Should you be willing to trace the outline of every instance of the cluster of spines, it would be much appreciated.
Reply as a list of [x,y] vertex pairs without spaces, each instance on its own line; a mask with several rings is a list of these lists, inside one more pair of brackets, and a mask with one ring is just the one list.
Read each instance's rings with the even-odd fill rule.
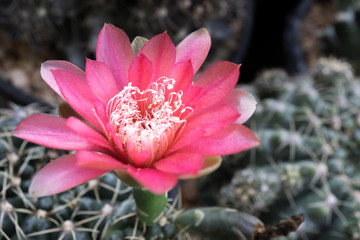
[[[256,132],[261,141],[261,146],[247,156],[253,158],[254,164],[243,170],[238,170],[230,183],[223,186],[220,191],[219,203],[256,214],[261,214],[265,221],[274,222],[289,215],[301,212],[305,214],[306,221],[296,234],[292,234],[289,239],[313,238],[317,240],[320,235],[329,237],[323,239],[343,239],[348,238],[359,239],[356,234],[360,232],[360,224],[357,217],[359,184],[357,183],[360,176],[358,160],[360,156],[359,147],[359,114],[360,110],[359,91],[360,83],[356,80],[349,64],[335,59],[321,59],[308,75],[293,77],[288,77],[285,72],[278,70],[270,70],[260,75],[254,85],[254,93],[258,96],[259,106],[249,124]],[[272,85],[274,80],[276,88],[266,87]],[[266,185],[273,186],[269,191]],[[237,155],[229,157],[229,161]]]
[[29,195],[28,190],[31,180],[36,171],[49,161],[56,158],[65,153],[64,151],[49,149],[15,138],[11,135],[12,131],[21,120],[30,114],[40,112],[41,108],[34,106],[22,107],[14,106],[13,109],[1,109],[0,122],[1,129],[0,138],[0,239],[125,239],[126,237],[134,239],[162,239],[173,238],[178,232],[172,220],[178,211],[171,205],[165,210],[161,220],[153,226],[145,228],[137,219],[135,205],[130,188],[124,185],[113,173],[109,173],[63,193],[47,197],[34,198]]

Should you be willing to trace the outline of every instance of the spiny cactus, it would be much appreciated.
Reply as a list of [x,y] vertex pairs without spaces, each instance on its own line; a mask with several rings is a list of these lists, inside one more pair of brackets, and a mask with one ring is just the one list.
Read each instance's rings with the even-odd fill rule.
[[[191,239],[189,230],[199,232],[205,239],[216,239],[222,236],[230,236],[234,239],[250,239],[252,233],[256,224],[262,224],[256,217],[226,208],[200,208],[186,211],[177,209],[175,205],[181,205],[179,195],[170,200],[162,214],[152,226],[147,226],[139,221],[140,217],[137,211],[132,189],[123,184],[113,173],[109,173],[70,190],[56,195],[39,198],[34,198],[29,195],[28,190],[32,177],[36,171],[49,161],[65,153],[64,151],[50,149],[23,141],[12,136],[12,131],[21,120],[33,113],[37,113],[43,110],[38,106],[33,105],[26,107],[13,106],[13,109],[0,109],[0,116],[0,239],[27,239],[31,240],[40,239],[76,239],[80,240],[97,239],[113,240],[118,239],[148,239],[152,240],[171,239]],[[208,228],[220,224],[227,225],[220,235],[209,232]],[[219,214],[223,218],[218,218]]]
[[258,148],[247,154],[229,156],[230,160],[243,157],[244,161],[254,163],[244,169],[240,169],[235,172],[231,181],[221,187],[218,202],[224,206],[234,207],[242,211],[260,215],[263,220],[268,223],[273,223],[282,218],[299,213],[305,213],[305,221],[296,233],[291,234],[287,239],[360,239],[359,189],[360,127],[360,81],[354,77],[353,71],[348,63],[331,58],[329,59],[320,59],[308,75],[290,77],[280,70],[267,70],[258,77],[252,87],[246,87],[256,95],[259,103],[256,111],[249,123],[263,143]]
[[121,239],[132,236],[137,238],[156,239],[172,238],[177,234],[177,230],[174,226],[172,218],[168,222],[167,218],[178,211],[170,207],[164,212],[161,223],[145,231],[144,226],[140,225],[136,217],[134,200],[131,194],[131,189],[120,182],[116,176],[111,173],[90,181],[69,191],[52,196],[37,199],[29,196],[28,189],[32,177],[38,169],[51,159],[58,157],[63,151],[49,149],[17,139],[11,136],[11,132],[21,120],[29,115],[40,111],[38,106],[30,106],[23,108],[16,106],[12,110],[5,109],[1,110],[0,123],[1,128],[0,141],[0,194],[1,198],[0,207],[0,238],[5,239],[108,239]]

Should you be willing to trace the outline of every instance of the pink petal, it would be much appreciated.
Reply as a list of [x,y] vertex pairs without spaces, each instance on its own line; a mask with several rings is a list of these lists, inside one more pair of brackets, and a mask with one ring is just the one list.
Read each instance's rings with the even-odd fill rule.
[[191,179],[196,178],[209,174],[213,172],[220,167],[222,160],[220,156],[212,156],[208,157],[205,157],[202,165],[201,168],[197,174],[184,174],[178,175],[178,178],[181,179]]
[[139,53],[135,58],[131,65],[129,69],[129,82],[132,82],[133,86],[137,86],[141,91],[145,90],[151,81],[152,80],[153,68],[151,61],[143,54]]
[[86,139],[76,134],[67,128],[65,124],[66,119],[50,115],[42,114],[34,114],[21,122],[14,131],[13,134],[15,136],[37,144],[52,148],[71,150],[77,150],[104,151],[104,148],[101,147],[90,142]]
[[186,89],[187,87],[191,85],[192,82],[194,77],[193,70],[190,59],[189,61],[182,62],[178,62],[174,67],[171,72],[170,77],[176,80],[175,85],[173,91],[177,91]]
[[106,107],[100,100],[96,100],[94,103],[94,107],[95,109],[94,113],[95,117],[97,120],[100,126],[101,127],[97,129],[102,131],[106,137],[107,135],[108,137],[108,130],[107,132],[106,126],[108,123],[108,119],[106,113]]
[[134,57],[134,55],[129,39],[124,31],[110,24],[105,24],[101,31],[98,37],[96,49],[96,60],[105,63],[109,68],[112,72],[115,79],[117,83],[117,89],[122,89],[128,82],[128,69]]
[[41,65],[41,69],[40,71],[41,75],[44,80],[59,96],[63,97],[63,96],[57,83],[53,75],[52,70],[67,70],[72,72],[82,78],[86,75],[85,74],[81,69],[69,62],[60,60],[50,60],[45,62]]
[[220,105],[208,108],[192,114],[186,119],[187,121],[186,125],[181,134],[180,138],[177,142],[171,149],[172,151],[177,149],[190,143],[201,137],[208,136],[213,134],[223,129],[235,121],[239,116],[239,114],[235,108],[229,105]]
[[127,163],[127,159],[126,161],[123,145],[123,139],[122,139],[119,137],[118,136],[110,123],[108,122],[106,125],[107,132],[109,133],[108,136],[109,141],[111,141],[112,145],[121,153],[125,163],[125,160]]
[[155,81],[159,78],[163,76],[167,77],[173,67],[175,62],[176,52],[175,46],[165,31],[163,34],[156,35],[147,42],[142,48],[140,52],[144,54],[152,63],[153,67],[153,81]]
[[239,114],[235,108],[229,105],[220,105],[212,107],[194,113],[187,118],[187,124],[184,130],[184,135],[189,132],[194,128],[202,128],[204,131],[204,136],[211,135],[219,131],[232,123],[239,115]]
[[98,132],[93,129],[80,120],[74,117],[69,117],[65,122],[65,126],[78,135],[84,138],[89,142],[100,146],[108,149],[111,151],[113,151],[106,138]]
[[97,152],[83,151],[79,151],[75,154],[76,158],[76,165],[81,167],[94,169],[98,169],[105,170],[109,171],[117,169],[123,169],[127,167],[123,163],[116,159],[108,155],[96,153]]
[[176,152],[169,155],[155,163],[154,165],[158,170],[169,173],[178,174],[197,174],[199,170],[200,170],[203,163],[204,157],[200,154],[188,152]]
[[114,96],[120,91],[117,87],[117,84],[114,77],[113,77],[112,73],[109,69],[104,63],[88,59],[86,61],[86,79],[88,84],[90,88],[97,98],[101,100],[105,104]]
[[132,161],[132,164],[138,167],[143,167],[147,162],[151,161],[152,154],[148,151],[149,148],[144,151],[138,151],[137,147],[131,140],[127,142],[126,147],[126,152],[130,157]]
[[84,78],[82,78],[70,71],[64,70],[53,70],[52,72],[57,83],[67,103],[79,114],[96,127],[99,128],[100,126],[94,114],[93,109],[94,108],[93,104],[97,99],[92,92],[89,87]]
[[257,103],[255,99],[251,94],[246,91],[241,89],[235,88],[223,99],[221,100],[220,104],[229,104],[233,106],[237,109],[240,114],[240,117],[234,122],[238,124],[242,124],[245,122],[251,117],[254,112],[256,108]]
[[245,150],[255,147],[259,145],[259,140],[251,130],[246,127],[242,125],[235,124],[231,124],[223,130],[219,132],[212,135],[200,138],[196,141],[189,145],[181,149],[185,151],[197,152],[206,156],[223,155],[236,153]]
[[162,194],[166,192],[175,186],[177,182],[177,178],[176,175],[163,172],[155,169],[145,168],[145,169],[129,167],[127,171],[132,177],[144,187],[156,194]]
[[193,107],[194,106],[190,104],[193,102],[197,102],[196,101],[200,96],[202,89],[202,88],[190,85],[184,91],[181,99],[184,105]]
[[208,32],[205,28],[201,28],[187,36],[176,48],[176,62],[191,60],[192,65],[194,73],[196,73],[204,61],[209,51],[211,44],[211,38]]
[[29,188],[29,192],[31,196],[40,197],[47,196],[59,193],[72,188],[94,178],[95,178],[104,174],[109,171],[104,170],[84,168],[76,165],[76,159],[75,155],[65,155],[51,162],[35,174],[32,180],[31,184]]
[[237,82],[239,77],[239,68],[240,66],[230,62],[216,62],[213,64],[200,75],[194,83],[194,85],[203,88],[201,95],[194,103],[197,110],[210,106],[219,101],[227,95],[233,89]]

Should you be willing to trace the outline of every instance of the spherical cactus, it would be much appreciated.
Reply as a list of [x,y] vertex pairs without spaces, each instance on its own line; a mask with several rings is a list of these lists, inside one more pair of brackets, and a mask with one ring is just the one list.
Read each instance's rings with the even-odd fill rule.
[[[306,219],[296,233],[292,233],[287,239],[359,239],[359,178],[360,138],[359,125],[360,100],[359,82],[356,78],[350,64],[333,58],[320,59],[308,75],[290,77],[280,70],[271,70],[261,74],[254,84],[259,104],[254,116],[248,123],[254,128],[262,143],[257,149],[247,154],[229,156],[231,164],[234,159],[252,163],[244,169],[240,164],[235,172],[236,165],[232,165],[233,179],[219,188],[218,203],[224,206],[232,207],[258,215],[267,223],[274,223],[285,217],[299,213],[303,213]],[[278,87],[272,89],[272,83]]]

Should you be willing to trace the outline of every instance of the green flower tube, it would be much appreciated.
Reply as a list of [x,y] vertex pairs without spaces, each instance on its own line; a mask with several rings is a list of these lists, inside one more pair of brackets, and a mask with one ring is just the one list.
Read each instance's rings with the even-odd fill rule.
[[162,215],[162,214],[167,203],[167,193],[159,195],[153,193],[145,189],[135,188],[134,187],[133,192],[133,193],[135,201],[139,220],[149,226],[153,225]]

